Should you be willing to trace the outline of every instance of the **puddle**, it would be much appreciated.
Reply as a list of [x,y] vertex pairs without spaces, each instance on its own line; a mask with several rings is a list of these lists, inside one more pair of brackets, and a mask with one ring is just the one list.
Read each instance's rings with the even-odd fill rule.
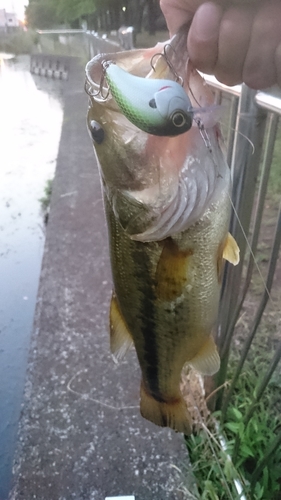
[[29,71],[29,59],[26,55],[13,60],[0,56],[0,248],[0,500],[6,500],[10,486],[12,462],[15,448],[17,428],[23,392],[28,353],[44,244],[44,227],[39,199],[43,196],[47,180],[54,176],[63,115],[62,102],[62,90],[63,82],[32,75]]

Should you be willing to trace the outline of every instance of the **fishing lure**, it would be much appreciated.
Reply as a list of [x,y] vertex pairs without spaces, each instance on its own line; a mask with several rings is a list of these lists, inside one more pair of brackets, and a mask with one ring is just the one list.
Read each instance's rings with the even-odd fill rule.
[[104,76],[110,91],[116,102],[127,119],[142,131],[159,136],[175,136],[183,133],[187,131],[191,128],[194,117],[194,111],[189,98],[181,85],[175,81],[163,79],[147,79],[130,74],[111,61],[107,61],[103,63]]

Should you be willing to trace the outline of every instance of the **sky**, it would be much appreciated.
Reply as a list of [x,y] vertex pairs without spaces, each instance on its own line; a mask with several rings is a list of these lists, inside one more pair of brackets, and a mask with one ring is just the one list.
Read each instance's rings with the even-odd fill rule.
[[0,9],[6,9],[6,11],[11,12],[16,12],[17,15],[19,19],[23,19],[24,17],[24,6],[28,4],[28,0],[0,0]]

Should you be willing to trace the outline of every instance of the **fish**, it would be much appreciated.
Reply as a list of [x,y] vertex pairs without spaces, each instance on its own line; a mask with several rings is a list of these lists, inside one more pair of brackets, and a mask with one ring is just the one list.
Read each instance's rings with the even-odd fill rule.
[[[239,261],[239,248],[228,230],[231,208],[231,177],[223,150],[223,143],[216,112],[212,113],[214,98],[211,91],[189,60],[186,50],[186,33],[181,32],[168,42],[149,49],[139,49],[111,54],[98,54],[87,64],[85,89],[90,97],[87,121],[99,167],[108,232],[113,288],[109,316],[110,346],[113,354],[119,361],[133,345],[136,351],[142,377],[140,385],[140,412],[143,417],[159,426],[167,427],[187,435],[192,432],[192,420],[180,390],[180,384],[183,367],[189,365],[203,375],[213,375],[220,368],[220,359],[213,336],[216,327],[224,260],[236,265]],[[167,100],[179,95],[175,108],[185,116],[187,128],[176,133],[170,130],[166,115],[155,124],[151,115],[145,117],[144,106],[155,109],[148,104],[163,87],[173,87],[175,91],[166,96]],[[175,109],[166,104],[168,119]],[[146,96],[145,100],[138,101],[138,96]]]

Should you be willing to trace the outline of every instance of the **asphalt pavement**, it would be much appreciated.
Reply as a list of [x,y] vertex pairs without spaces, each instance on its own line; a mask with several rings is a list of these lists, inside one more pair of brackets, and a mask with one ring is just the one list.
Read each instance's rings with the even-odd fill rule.
[[176,469],[182,470],[189,464],[183,436],[168,429],[162,429],[143,419],[139,412],[139,395],[140,373],[134,352],[130,352],[122,363],[115,364],[109,350],[108,313],[112,286],[106,229],[98,170],[91,142],[86,129],[87,96],[84,92],[84,69],[78,59],[72,59],[69,70],[69,78],[64,87],[64,117],[51,203],[37,303],[23,407],[19,428],[18,447],[14,467],[14,486],[9,500],[71,500],[103,500],[107,497],[131,495],[137,500],[181,500],[186,497],[181,491],[184,478]]

